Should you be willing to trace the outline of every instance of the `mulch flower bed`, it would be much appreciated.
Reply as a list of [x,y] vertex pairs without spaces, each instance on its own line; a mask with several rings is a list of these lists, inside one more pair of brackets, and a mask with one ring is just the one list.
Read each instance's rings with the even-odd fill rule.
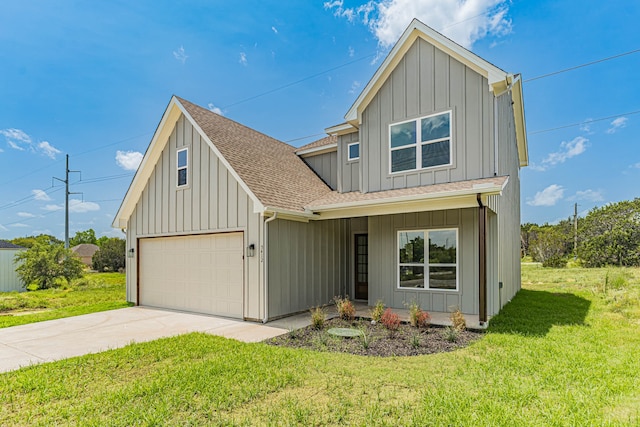
[[[359,318],[352,321],[348,321],[337,318],[327,320],[325,327],[319,331],[311,326],[297,330],[293,330],[286,334],[265,341],[269,345],[309,349],[319,351],[340,352],[358,355],[383,357],[398,356],[411,356],[453,351],[467,346],[482,336],[482,332],[469,330],[457,331],[452,332],[452,329],[438,326],[431,326],[427,328],[417,328],[405,323],[401,324],[397,330],[392,332],[388,330],[381,324],[372,324],[369,319]],[[354,328],[363,332],[360,336],[349,338],[338,337],[331,335],[327,332],[330,328]]]

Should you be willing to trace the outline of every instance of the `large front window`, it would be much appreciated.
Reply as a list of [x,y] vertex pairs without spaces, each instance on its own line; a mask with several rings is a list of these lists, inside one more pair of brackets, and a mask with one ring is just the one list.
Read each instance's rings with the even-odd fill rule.
[[421,169],[451,164],[451,111],[433,115],[405,122],[390,125],[390,173]]
[[457,248],[458,233],[457,229],[440,229],[436,230],[415,230],[398,232],[398,287],[404,289],[449,290],[454,291],[458,290],[458,271]]

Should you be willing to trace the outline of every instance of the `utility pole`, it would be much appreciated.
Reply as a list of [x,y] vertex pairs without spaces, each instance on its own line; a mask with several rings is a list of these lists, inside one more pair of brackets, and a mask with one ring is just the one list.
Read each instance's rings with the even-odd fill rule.
[[577,223],[577,216],[578,210],[577,212],[578,205],[576,202],[574,205],[574,260],[577,260],[577,247],[578,239],[577,228],[578,230]]
[[69,173],[82,173],[79,171],[73,171],[69,170],[69,156],[67,153],[66,158],[65,179],[63,180],[54,176],[53,179],[63,182],[66,185],[65,192],[65,248],[69,249],[69,194],[83,194],[81,193],[73,193],[69,191]]

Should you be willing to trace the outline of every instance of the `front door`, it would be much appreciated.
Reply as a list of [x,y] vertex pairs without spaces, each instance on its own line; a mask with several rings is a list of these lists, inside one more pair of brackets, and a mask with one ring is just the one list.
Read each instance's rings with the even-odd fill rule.
[[355,299],[368,300],[368,234],[355,234]]

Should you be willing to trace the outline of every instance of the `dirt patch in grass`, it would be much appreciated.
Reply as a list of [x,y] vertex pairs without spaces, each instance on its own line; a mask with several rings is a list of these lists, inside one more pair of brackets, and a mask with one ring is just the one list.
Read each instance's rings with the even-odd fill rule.
[[[434,326],[419,329],[406,324],[402,323],[397,331],[390,331],[380,324],[372,324],[369,319],[357,319],[350,321],[335,318],[328,320],[324,329],[318,330],[310,326],[305,328],[291,331],[286,334],[265,341],[269,345],[311,349],[318,351],[339,352],[359,355],[384,357],[421,355],[452,351],[466,346],[483,336],[483,332],[467,330],[457,332],[449,328]],[[328,333],[329,328],[353,328],[361,332],[360,336],[349,338],[337,337]]]

